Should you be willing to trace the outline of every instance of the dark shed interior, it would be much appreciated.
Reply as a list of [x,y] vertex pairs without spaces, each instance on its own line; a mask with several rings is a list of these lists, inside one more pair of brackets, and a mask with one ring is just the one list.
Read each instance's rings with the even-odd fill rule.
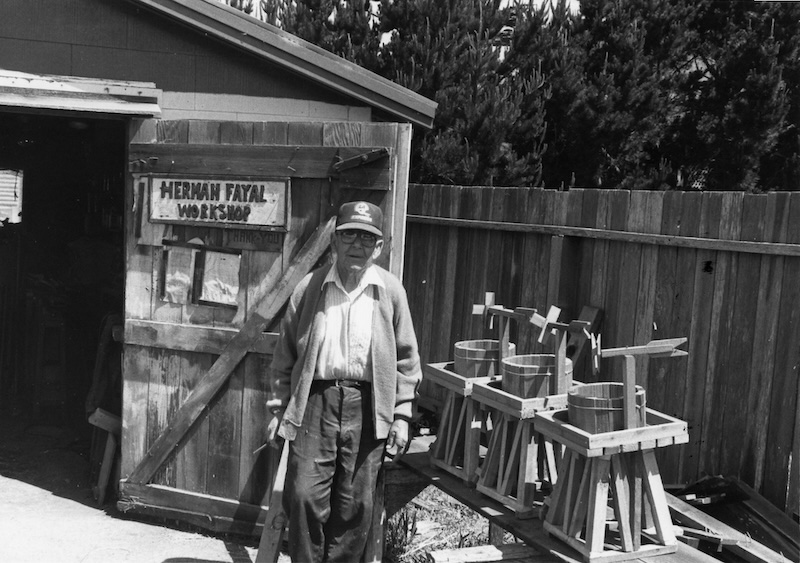
[[123,223],[126,123],[120,119],[103,119],[72,116],[0,112],[0,170],[12,171],[20,177],[21,219],[19,223],[4,222],[0,228],[0,405],[5,414],[31,416],[39,423],[67,426],[88,434],[87,413],[99,406],[119,415],[121,401],[119,367],[120,345],[111,339],[110,326],[121,317],[124,275]]

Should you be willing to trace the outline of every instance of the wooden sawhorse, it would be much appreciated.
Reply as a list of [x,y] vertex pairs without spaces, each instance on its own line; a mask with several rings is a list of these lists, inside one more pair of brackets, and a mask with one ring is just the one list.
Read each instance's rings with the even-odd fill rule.
[[452,363],[435,363],[424,366],[424,375],[426,379],[444,388],[447,392],[445,403],[440,420],[437,438],[430,450],[430,460],[431,464],[460,478],[467,484],[474,484],[477,478],[477,469],[480,463],[480,455],[481,435],[487,431],[488,412],[472,398],[473,385],[477,382],[488,382],[499,380],[499,376],[492,376],[473,378],[466,378],[451,371]]
[[[654,448],[689,442],[686,422],[647,408],[647,426],[593,434],[568,424],[567,409],[536,413],[536,428],[546,436],[563,444],[567,448],[560,469],[560,478],[547,502],[544,529],[581,553],[587,562],[619,561],[677,551],[677,541],[673,530],[666,498],[654,454]],[[607,535],[609,490],[619,535]],[[642,521],[646,515],[651,515],[653,526],[643,530]],[[650,543],[642,543],[643,534],[651,539]]]

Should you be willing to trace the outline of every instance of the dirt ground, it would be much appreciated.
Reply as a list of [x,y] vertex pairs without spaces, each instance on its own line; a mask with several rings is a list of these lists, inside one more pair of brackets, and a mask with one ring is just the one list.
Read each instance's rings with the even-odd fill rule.
[[[102,507],[98,506],[92,491],[90,458],[91,428],[76,431],[40,419],[34,423],[19,415],[6,414],[0,418],[0,562],[7,563],[249,563],[256,561],[256,540],[234,537],[219,537],[187,530],[154,521],[147,522],[127,516],[117,511],[113,499]],[[279,563],[286,563],[290,560],[283,554]]]

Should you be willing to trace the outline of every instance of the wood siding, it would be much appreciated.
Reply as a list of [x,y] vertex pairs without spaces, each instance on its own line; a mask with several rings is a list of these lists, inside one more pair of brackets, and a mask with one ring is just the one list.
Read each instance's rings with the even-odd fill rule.
[[[412,185],[409,194],[405,281],[425,363],[452,360],[454,342],[487,336],[480,318],[471,315],[472,304],[483,302],[485,291],[495,292],[498,305],[534,307],[544,312],[551,304],[563,308],[561,320],[575,319],[584,304],[600,308],[604,314],[601,332],[604,347],[639,345],[658,338],[688,337],[688,358],[641,360],[637,370],[638,383],[646,388],[648,406],[689,422],[690,443],[658,451],[659,464],[666,483],[690,483],[706,474],[739,477],[787,512],[800,512],[800,427],[798,374],[800,352],[800,193],[695,193],[578,189],[562,192],[551,190]],[[519,353],[539,352],[535,332],[524,327],[512,335]],[[621,381],[622,363],[604,363],[600,379]],[[441,392],[425,383],[422,404],[436,409]],[[594,381],[583,360],[576,368],[576,380]]]
[[[59,0],[36,9],[26,0],[4,0],[0,11],[0,68],[30,73],[64,75],[117,80],[154,82],[164,92],[186,93],[184,97],[169,96],[167,102],[183,110],[195,110],[194,117],[216,113],[216,119],[222,119],[221,112],[245,113],[238,98],[236,107],[229,109],[223,106],[203,107],[195,99],[198,93],[282,99],[285,110],[287,100],[309,100],[343,106],[364,105],[280,67],[206,37],[199,32],[121,0]],[[324,116],[308,116],[319,119]]]

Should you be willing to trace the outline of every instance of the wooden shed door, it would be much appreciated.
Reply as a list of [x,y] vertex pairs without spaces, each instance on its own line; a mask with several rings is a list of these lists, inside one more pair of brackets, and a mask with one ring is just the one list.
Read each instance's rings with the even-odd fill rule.
[[263,510],[277,457],[270,448],[261,449],[269,419],[266,402],[271,396],[267,376],[280,313],[294,286],[325,254],[334,223],[330,220],[341,202],[364,198],[383,207],[387,225],[387,251],[382,265],[400,274],[405,214],[406,180],[410,126],[393,124],[355,124],[163,122],[142,122],[129,151],[130,175],[127,212],[123,419],[120,508],[171,516],[214,530],[257,534],[256,521]]

